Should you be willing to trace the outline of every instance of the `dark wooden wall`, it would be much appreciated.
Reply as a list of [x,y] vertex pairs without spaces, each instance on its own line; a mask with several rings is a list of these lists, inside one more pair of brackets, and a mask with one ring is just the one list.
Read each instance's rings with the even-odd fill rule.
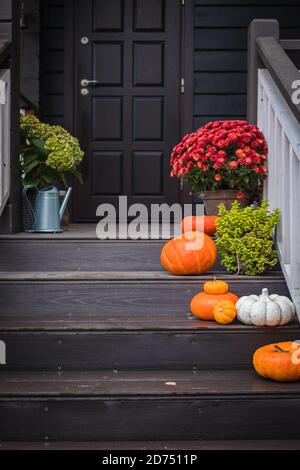
[[39,68],[40,24],[40,13],[39,4],[40,0],[25,0],[22,2],[23,6],[23,17],[21,29],[21,62],[20,66],[21,74],[21,95],[26,99],[24,100],[21,99],[21,104],[30,109],[31,103],[35,108],[39,108]]
[[64,0],[41,0],[40,4],[41,20],[41,42],[40,46],[41,50],[40,63],[40,117],[51,124],[59,124],[63,125],[64,111]]
[[11,4],[11,0],[1,0],[0,7],[0,38],[10,38],[11,36],[11,23],[12,13]]
[[[276,18],[280,21],[282,38],[300,38],[300,4],[298,0],[194,0],[194,127],[196,128],[210,120],[232,118],[246,118],[246,64],[247,28],[251,20],[255,18]],[[63,73],[64,39],[63,35],[64,27],[64,0],[41,0],[41,25],[42,29],[41,42],[41,116],[50,123],[63,123],[64,112],[63,105]]]
[[194,59],[194,128],[198,127],[210,120],[233,118],[246,118],[246,88],[247,28],[251,20],[255,18],[276,18],[280,22],[281,30],[281,38],[300,38],[300,0],[195,0],[194,15],[194,46],[195,50]]

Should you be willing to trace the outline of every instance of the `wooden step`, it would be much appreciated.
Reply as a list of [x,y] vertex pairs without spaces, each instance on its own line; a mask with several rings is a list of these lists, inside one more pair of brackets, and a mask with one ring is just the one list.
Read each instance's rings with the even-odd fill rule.
[[270,450],[274,451],[283,450],[300,450],[300,440],[285,440],[221,440],[215,441],[211,440],[179,441],[132,441],[72,442],[51,442],[47,441],[41,442],[4,442],[0,443],[0,451],[11,450],[9,451],[22,450],[27,450],[48,451],[55,450],[62,451],[67,450],[71,451],[78,450],[92,451],[119,450],[139,450],[143,451],[152,450],[159,450],[163,451],[170,450],[194,450],[203,451],[226,450]]
[[136,318],[107,318],[99,319],[88,315],[78,318],[54,316],[46,318],[32,317],[1,317],[0,339],[6,343],[7,364],[1,368],[8,370],[90,370],[97,369],[114,370],[149,370],[158,369],[162,370],[195,369],[248,369],[252,367],[252,357],[255,350],[262,345],[274,342],[299,339],[299,323],[294,323],[283,327],[267,328],[249,327],[238,322],[227,326],[218,325],[214,322],[205,322],[186,315],[180,319],[174,318],[140,316]]
[[1,373],[0,390],[0,441],[10,441],[105,441],[134,440],[191,441],[196,440],[275,439],[300,439],[299,419],[300,409],[300,383],[282,384],[261,379],[252,371],[214,371],[195,372],[169,371],[109,373],[105,371],[92,372],[36,373]]
[[[6,271],[56,271],[60,272],[73,271],[105,271],[121,272],[126,271],[164,271],[160,263],[160,252],[166,240],[107,240],[103,241],[92,239],[62,239],[37,237],[33,239],[24,239],[14,238],[6,239],[0,238],[0,248],[1,270]],[[213,273],[225,270],[218,259],[211,271]],[[273,270],[277,271],[281,269],[278,264]]]
[[[191,298],[203,288],[203,284],[211,276],[178,277],[165,273],[154,272],[104,273],[22,273],[2,273],[0,283],[0,295],[1,315],[6,316],[13,315],[21,317],[30,315],[49,316],[54,314],[78,316],[87,314],[104,318],[134,317],[139,316],[147,317],[152,315],[167,316],[172,319],[179,318],[187,315]],[[280,273],[262,277],[247,277],[227,276],[231,290],[239,296],[261,292],[262,287],[268,287],[270,291],[283,295],[290,295],[283,277]]]

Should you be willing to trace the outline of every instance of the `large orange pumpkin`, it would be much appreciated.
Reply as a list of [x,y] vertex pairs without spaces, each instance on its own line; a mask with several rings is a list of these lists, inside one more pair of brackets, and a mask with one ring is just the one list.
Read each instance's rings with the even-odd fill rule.
[[300,344],[290,341],[288,342],[282,342],[270,344],[262,347],[255,351],[253,358],[253,364],[256,371],[262,377],[281,382],[292,382],[300,380]]
[[188,231],[199,231],[211,236],[212,234],[213,236],[216,231],[216,222],[218,218],[218,216],[207,216],[203,215],[205,216],[189,216],[184,218],[181,225],[182,229],[182,233],[184,233]]
[[197,232],[187,232],[167,242],[163,247],[160,258],[162,266],[167,270],[176,275],[191,275],[202,274],[208,271],[215,264],[217,256],[217,249],[215,243],[210,237],[203,233]]
[[234,305],[238,300],[238,296],[231,292],[228,292],[220,294],[212,294],[205,292],[200,292],[199,294],[195,295],[191,302],[190,308],[192,313],[203,320],[215,320],[214,313],[214,308],[217,303],[223,300],[231,301]]

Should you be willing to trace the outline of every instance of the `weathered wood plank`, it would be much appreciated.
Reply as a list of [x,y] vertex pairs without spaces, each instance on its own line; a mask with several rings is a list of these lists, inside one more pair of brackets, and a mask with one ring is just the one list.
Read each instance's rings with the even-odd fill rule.
[[[127,281],[100,281],[58,282],[52,281],[12,282],[0,282],[0,302],[2,315],[16,315],[25,316],[29,314],[36,315],[50,315],[54,313],[66,314],[75,316],[87,313],[101,317],[110,317],[122,315],[152,315],[156,312],[163,316],[180,316],[188,312],[190,302],[193,296],[202,289],[203,285],[198,279],[182,281],[174,279],[174,281]],[[242,281],[236,280],[231,280],[231,290],[239,296],[260,292],[261,288],[261,282],[248,280]],[[285,281],[281,279],[267,279],[262,283],[272,291],[282,295],[289,295]]]
[[202,26],[205,27],[247,27],[253,18],[260,19],[270,18],[270,16],[273,18],[278,19],[282,27],[299,27],[299,9],[298,5],[289,5],[283,4],[279,6],[272,6],[272,10],[269,6],[245,6],[238,8],[234,6],[200,6],[195,8],[195,25],[198,27]]
[[[22,272],[14,272],[0,271],[0,281],[7,282],[50,281],[86,281],[134,281],[168,281],[175,282],[179,281],[184,282],[196,281],[203,282],[212,278],[211,274],[207,273],[202,275],[194,276],[174,275],[166,271],[128,271],[108,271],[104,272],[98,271],[93,272],[89,271],[69,271],[61,272],[57,271],[49,272],[50,271],[32,272],[28,271]],[[226,273],[221,276],[228,281],[240,282],[261,283],[262,281],[284,281],[283,273],[279,272],[277,273],[271,273],[263,277],[259,276],[248,276],[240,275],[238,276]]]
[[63,28],[64,26],[64,6],[63,4],[59,4],[55,1],[52,5],[49,1],[45,5],[45,2],[43,2],[42,15],[42,23],[44,28]]
[[209,51],[203,50],[205,51],[195,51],[195,72],[245,72],[247,67],[246,66],[246,51]]
[[209,94],[228,93],[246,93],[246,74],[242,72],[216,73],[207,73],[195,73],[194,89],[195,93],[205,93]]
[[141,312],[140,317],[137,316],[133,318],[125,317],[101,318],[87,314],[81,317],[76,317],[61,315],[54,313],[48,317],[28,316],[24,317],[14,316],[5,316],[1,315],[0,327],[1,333],[9,331],[17,332],[32,331],[41,332],[45,331],[72,332],[91,331],[89,332],[106,331],[121,331],[125,332],[134,331],[187,331],[203,331],[207,330],[228,333],[233,331],[251,334],[256,334],[260,331],[264,333],[274,334],[279,331],[282,333],[297,336],[299,332],[299,323],[296,317],[290,324],[278,327],[260,327],[248,326],[236,321],[229,325],[221,325],[215,322],[201,320],[189,313],[180,317],[173,318],[162,317],[157,314],[152,315],[148,317]]
[[64,55],[63,51],[44,51],[42,56],[41,59],[41,68],[42,72],[63,72],[64,68]]
[[33,240],[39,241],[40,240],[48,240],[46,241],[60,240],[64,241],[69,240],[79,240],[81,241],[92,240],[109,242],[114,241],[122,241],[122,243],[131,243],[137,241],[141,241],[150,240],[151,230],[158,234],[155,239],[151,240],[152,241],[166,240],[170,238],[170,234],[177,233],[175,234],[181,233],[181,227],[175,224],[168,224],[164,225],[160,224],[154,224],[151,229],[151,225],[147,223],[143,224],[143,231],[147,236],[147,238],[139,240],[133,240],[130,238],[126,238],[126,234],[128,230],[128,223],[120,223],[116,225],[117,234],[121,234],[120,238],[116,238],[114,230],[111,233],[111,238],[107,238],[104,240],[98,238],[96,232],[97,224],[93,223],[78,223],[76,224],[71,224],[65,228],[62,233],[38,233],[22,232],[11,234],[0,235],[0,240],[22,240],[26,241]]
[[[22,240],[18,238],[14,240],[0,239],[0,247],[1,271],[53,271],[59,272],[66,271],[84,271],[88,272],[97,271],[145,271],[163,271],[160,261],[160,253],[165,241],[160,240],[136,241],[116,241],[84,240],[76,241],[63,239],[59,241],[55,238],[49,243],[48,239]],[[225,271],[218,259],[211,272]],[[277,272],[280,268],[278,264],[273,270]]]
[[41,77],[41,81],[42,81],[45,93],[53,94],[57,93],[59,94],[63,94],[64,92],[64,74],[60,72],[61,73],[44,73]]
[[164,242],[158,241],[148,243],[143,241],[137,242],[125,242],[109,241],[101,242],[98,240],[83,242],[70,241],[64,242],[51,240],[51,248],[49,251],[49,242],[46,240],[12,242],[6,241],[0,241],[0,247],[1,269],[6,270],[33,270],[40,271],[45,269],[53,271],[66,271],[70,270],[74,271],[78,270],[85,271],[128,270],[137,271],[162,270],[159,259],[159,255]]
[[0,22],[4,20],[7,20],[5,21],[12,19],[12,0],[1,0],[0,13]]
[[[219,369],[225,370],[232,369],[248,369],[252,367],[252,357],[255,350],[264,344],[281,341],[292,341],[298,337],[299,327],[270,329],[266,328],[256,329],[209,329],[171,330],[167,328],[163,330],[146,330],[146,324],[144,330],[96,331],[83,331],[78,329],[74,332],[65,331],[55,332],[44,331],[30,332],[1,332],[1,340],[5,341],[7,353],[7,366],[0,366],[4,370],[78,370],[164,370]],[[172,323],[172,316],[168,319]]]
[[64,48],[64,30],[62,29],[50,29],[44,28],[41,32],[41,39],[43,46],[43,50],[63,50]]
[[231,439],[300,439],[299,423],[300,399],[283,395],[280,399],[267,397],[237,398],[172,398],[139,398],[128,400],[120,398],[115,400],[107,399],[66,399],[54,397],[45,399],[2,400],[0,404],[1,419],[0,424],[0,440],[5,441],[19,440],[24,441],[69,441],[111,441],[116,441],[124,439],[131,440],[157,440],[159,435],[160,440]]
[[141,450],[145,451],[150,450],[205,450],[273,450],[300,450],[300,440],[282,440],[221,440],[215,441],[211,440],[179,441],[124,441],[78,442],[0,442],[0,450],[36,450],[40,451],[55,450],[98,450]]
[[202,114],[206,115],[210,113],[213,108],[215,116],[229,114],[240,116],[246,113],[246,106],[247,98],[245,94],[237,95],[217,95],[219,94],[212,95],[203,94],[199,95],[195,95],[194,104],[195,114]]
[[[247,50],[247,28],[232,28],[228,27],[224,28],[216,27],[212,27],[208,28],[204,27],[194,29],[195,40],[194,42],[195,50]],[[287,46],[288,48],[295,47],[292,43],[293,39],[297,44],[297,38],[299,38],[299,28],[284,28],[280,27],[280,38],[285,38],[280,41],[284,48]],[[271,13],[267,18],[274,17]],[[255,18],[254,14],[253,18]]]
[[243,397],[268,395],[268,397],[285,395],[294,396],[300,395],[300,382],[282,383],[262,379],[253,371],[232,370],[228,371],[213,370],[199,371],[107,371],[99,371],[85,372],[80,371],[72,372],[1,372],[0,391],[0,399],[6,397],[40,397],[106,397],[115,398],[120,396],[135,397],[140,396],[144,397],[163,396],[169,397],[188,396],[206,397],[213,396],[236,396]]
[[209,28],[202,27],[200,28],[195,28],[194,33],[195,40],[194,43],[195,50],[232,50],[230,49],[239,50],[247,50],[247,29],[245,28]]
[[63,115],[64,113],[64,99],[63,94],[46,94],[44,93],[41,97],[41,98],[40,102],[43,109],[47,110],[47,114],[48,116],[57,115]]

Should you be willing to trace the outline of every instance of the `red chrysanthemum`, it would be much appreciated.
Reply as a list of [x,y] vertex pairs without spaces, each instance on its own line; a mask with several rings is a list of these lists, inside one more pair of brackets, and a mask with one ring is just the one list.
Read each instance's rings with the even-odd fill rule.
[[250,125],[247,121],[239,120],[221,120],[208,123],[194,132],[185,136],[174,148],[171,157],[171,175],[179,177],[183,176],[190,180],[194,189],[212,189],[229,187],[239,189],[247,190],[251,179],[251,188],[257,180],[257,186],[267,175],[266,161],[267,157],[267,144],[261,131],[254,125]]

